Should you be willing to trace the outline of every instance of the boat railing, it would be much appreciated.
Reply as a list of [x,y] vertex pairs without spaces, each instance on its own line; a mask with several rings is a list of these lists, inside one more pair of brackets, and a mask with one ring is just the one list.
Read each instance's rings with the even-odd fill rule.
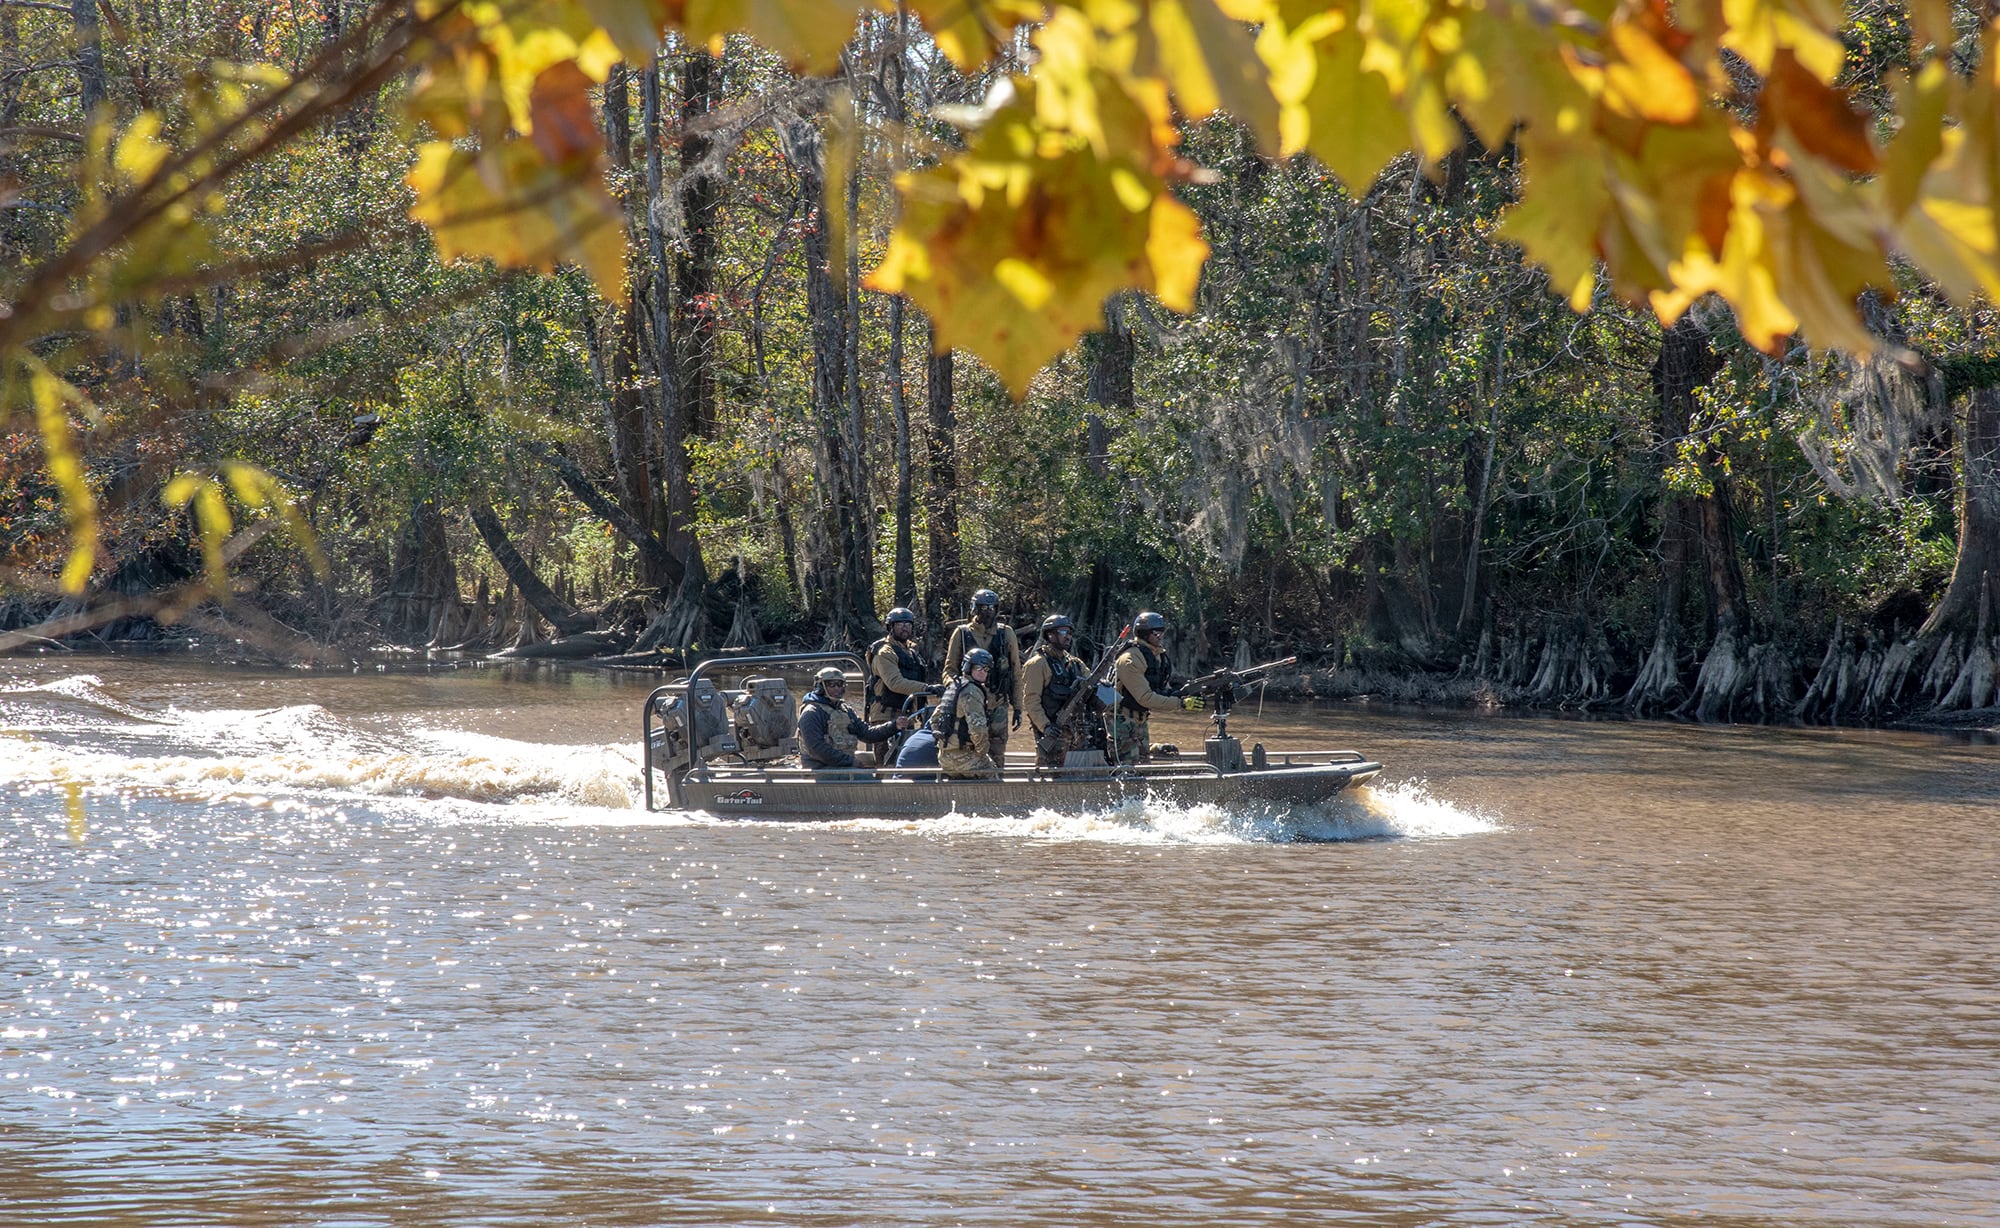
[[797,667],[825,663],[843,663],[866,677],[866,665],[857,653],[843,651],[746,657],[742,656],[719,657],[699,663],[683,680],[656,688],[648,696],[642,708],[642,751],[645,807],[650,813],[654,808],[654,733],[656,717],[664,730],[673,701],[678,694],[691,697],[680,708],[681,733],[690,753],[690,765],[685,773],[666,768],[668,802],[675,809],[685,808],[684,782],[689,779],[703,781],[709,780],[709,762],[695,752],[694,703],[695,684],[712,671],[749,671],[759,667]]

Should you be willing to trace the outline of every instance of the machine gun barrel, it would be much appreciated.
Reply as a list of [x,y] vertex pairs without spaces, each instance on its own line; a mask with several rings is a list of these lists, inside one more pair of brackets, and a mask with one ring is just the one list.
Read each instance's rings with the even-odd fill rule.
[[1256,665],[1243,670],[1221,669],[1192,679],[1182,685],[1182,692],[1189,694],[1203,694],[1221,691],[1225,689],[1258,681],[1271,670],[1296,664],[1298,658],[1293,656]]

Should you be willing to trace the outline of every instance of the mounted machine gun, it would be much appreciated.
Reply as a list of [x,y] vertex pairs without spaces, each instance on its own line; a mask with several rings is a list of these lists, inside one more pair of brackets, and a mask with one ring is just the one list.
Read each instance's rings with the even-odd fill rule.
[[[1223,772],[1242,772],[1246,766],[1240,741],[1227,733],[1229,715],[1240,689],[1263,682],[1269,671],[1297,664],[1298,657],[1293,656],[1256,665],[1243,670],[1220,669],[1180,683],[1176,691],[1181,695],[1201,695],[1212,710],[1211,722],[1215,727],[1215,734],[1204,742],[1205,759]],[[1261,761],[1261,743],[1256,752]]]

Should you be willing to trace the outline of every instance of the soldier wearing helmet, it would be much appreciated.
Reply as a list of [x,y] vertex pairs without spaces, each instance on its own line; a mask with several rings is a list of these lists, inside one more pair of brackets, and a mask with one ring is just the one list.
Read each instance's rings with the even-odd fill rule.
[[983,689],[988,703],[987,719],[993,745],[993,761],[1002,766],[1010,728],[1019,729],[1025,704],[1022,688],[1022,662],[1018,639],[1012,628],[998,621],[999,595],[991,589],[979,589],[972,597],[972,620],[954,628],[947,645],[944,661],[944,676],[948,681],[959,675],[963,658],[974,648],[985,649],[992,657],[990,678]]
[[847,682],[844,672],[836,666],[828,666],[817,671],[815,688],[803,697],[797,726],[802,766],[816,771],[855,767],[855,749],[862,743],[878,744],[887,742],[912,722],[901,716],[870,726],[844,702]]
[[1171,678],[1171,668],[1162,643],[1167,622],[1159,612],[1143,611],[1133,620],[1131,640],[1118,656],[1114,671],[1118,700],[1111,724],[1112,744],[1118,763],[1138,763],[1148,758],[1150,743],[1149,718],[1152,712],[1180,703],[1192,709],[1203,706],[1200,697],[1182,698]]
[[869,670],[866,711],[869,720],[887,719],[900,714],[909,696],[939,693],[941,689],[928,681],[930,666],[914,643],[915,613],[907,607],[898,606],[888,611],[884,618],[886,634],[871,645],[867,654]]
[[[1036,737],[1038,763],[1044,766],[1063,766],[1068,751],[1085,749],[1098,742],[1090,737],[1092,729],[1101,725],[1097,720],[1078,720],[1049,737],[1050,727],[1084,682],[1084,665],[1070,652],[1075,627],[1066,615],[1050,614],[1041,623],[1039,645],[1022,667],[1023,708]],[[1094,698],[1085,700],[1097,711]]]
[[962,672],[947,686],[928,723],[938,742],[939,767],[947,778],[991,778],[1000,775],[993,753],[992,731],[988,722],[989,706],[984,688],[994,667],[994,657],[987,649],[974,647],[965,652],[960,662]]

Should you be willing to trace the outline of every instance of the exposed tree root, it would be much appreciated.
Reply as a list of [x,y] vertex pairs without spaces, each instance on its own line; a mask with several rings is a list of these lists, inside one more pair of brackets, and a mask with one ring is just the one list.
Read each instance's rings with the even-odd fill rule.
[[1671,619],[1660,619],[1657,624],[1653,643],[1622,703],[1629,714],[1639,716],[1651,715],[1668,710],[1686,693],[1679,674],[1676,629]]

